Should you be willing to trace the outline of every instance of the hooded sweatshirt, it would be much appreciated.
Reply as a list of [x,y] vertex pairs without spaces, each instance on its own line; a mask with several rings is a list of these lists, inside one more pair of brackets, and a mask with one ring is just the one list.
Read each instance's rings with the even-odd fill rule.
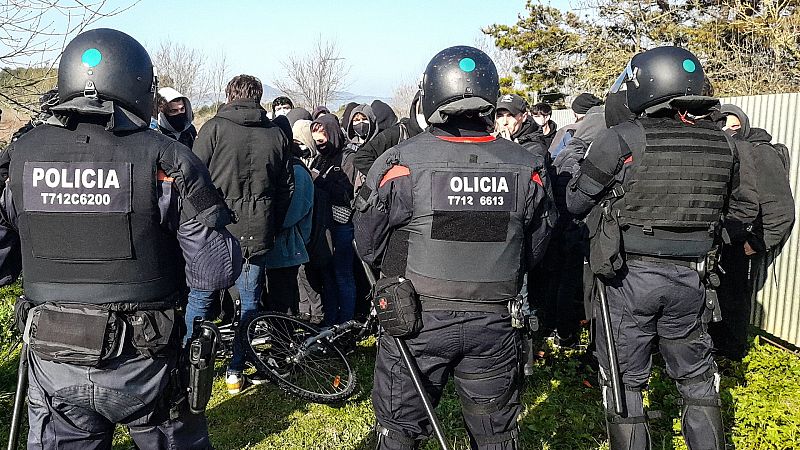
[[376,159],[385,152],[403,140],[420,134],[423,130],[417,119],[417,107],[419,100],[419,93],[417,93],[412,101],[410,106],[409,117],[403,119],[398,123],[384,130],[383,129],[373,138],[359,148],[354,158],[353,164],[361,174],[366,175]]
[[376,117],[378,129],[383,130],[387,129],[396,124],[398,120],[397,116],[390,106],[380,100],[374,100],[370,105]]
[[336,206],[349,206],[353,196],[353,187],[348,177],[342,169],[343,150],[345,146],[345,139],[336,116],[329,114],[325,114],[313,121],[312,126],[317,123],[322,125],[328,138],[327,144],[321,148],[315,144],[315,147],[319,153],[311,164],[312,173],[316,172],[314,183],[315,187],[324,190],[329,195],[330,203]]
[[[352,109],[347,119],[346,136],[349,144],[354,144],[356,148],[361,146],[373,138],[379,131],[377,119],[372,109],[369,105],[363,104],[357,106]],[[369,131],[366,137],[362,138],[356,135],[352,121],[356,114],[360,113],[366,115],[369,121]]]
[[301,153],[301,158],[308,168],[311,164],[311,163],[318,154],[315,144],[311,134],[311,127],[312,121],[300,119],[296,121],[292,127],[293,139],[298,143]]
[[[178,91],[170,87],[165,87],[158,90],[159,95],[169,102],[179,99],[183,99],[185,107],[185,113],[168,118],[163,112],[159,112],[158,117],[158,126],[160,131],[167,136],[178,141],[191,149],[198,132],[192,123],[194,118],[190,100]],[[183,126],[179,127],[177,130],[173,124],[178,116],[185,117]]]

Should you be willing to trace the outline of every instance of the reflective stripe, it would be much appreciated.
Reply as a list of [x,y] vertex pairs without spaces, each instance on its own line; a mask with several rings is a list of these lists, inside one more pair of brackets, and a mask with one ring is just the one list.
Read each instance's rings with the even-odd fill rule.
[[438,138],[449,142],[462,143],[482,143],[491,142],[497,139],[495,136],[487,135],[489,136],[435,136]]

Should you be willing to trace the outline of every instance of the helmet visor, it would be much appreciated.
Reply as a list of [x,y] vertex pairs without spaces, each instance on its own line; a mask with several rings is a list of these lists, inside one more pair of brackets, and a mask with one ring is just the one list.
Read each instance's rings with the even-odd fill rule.
[[610,93],[616,93],[627,90],[627,82],[632,81],[638,88],[638,82],[636,76],[638,72],[638,68],[632,68],[630,61],[626,67],[616,80],[610,89]]

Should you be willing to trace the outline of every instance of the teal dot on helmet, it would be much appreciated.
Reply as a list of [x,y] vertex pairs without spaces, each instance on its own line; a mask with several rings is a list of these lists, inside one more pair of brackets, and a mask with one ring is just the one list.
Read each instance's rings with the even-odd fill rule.
[[476,69],[476,64],[474,60],[471,58],[464,58],[460,60],[459,65],[460,69],[465,72],[471,72]]
[[100,63],[102,59],[102,55],[99,50],[94,48],[90,48],[84,52],[81,59],[83,64],[90,68],[95,67]]
[[696,68],[696,66],[695,62],[689,59],[687,59],[683,61],[683,67],[685,71],[691,73],[695,72]]

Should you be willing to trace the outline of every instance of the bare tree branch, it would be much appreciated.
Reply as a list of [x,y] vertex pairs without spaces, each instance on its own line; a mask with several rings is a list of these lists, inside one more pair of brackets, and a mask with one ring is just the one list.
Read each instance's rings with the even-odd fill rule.
[[314,43],[314,47],[307,54],[299,56],[293,54],[283,63],[285,78],[274,81],[276,86],[286,94],[295,99],[295,103],[310,108],[326,104],[335,98],[335,93],[344,88],[346,79],[349,73],[350,67],[344,63],[344,59],[340,55],[339,44],[335,41],[324,41],[319,36]]

